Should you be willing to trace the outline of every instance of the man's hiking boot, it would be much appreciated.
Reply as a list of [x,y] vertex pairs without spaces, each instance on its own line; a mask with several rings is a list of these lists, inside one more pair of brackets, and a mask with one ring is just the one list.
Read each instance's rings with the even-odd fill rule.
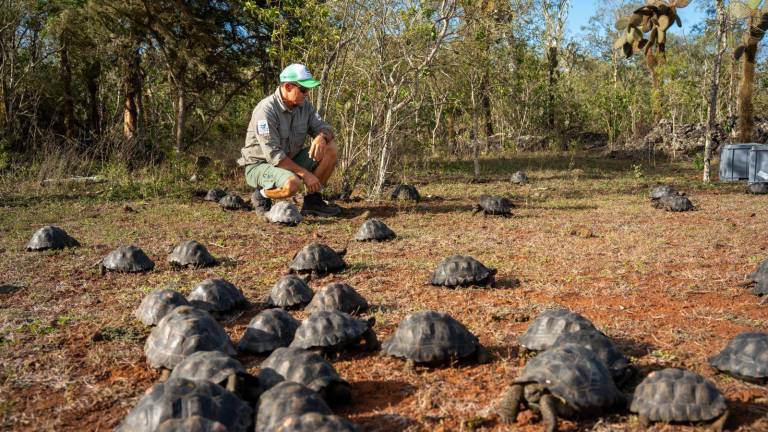
[[316,193],[305,194],[302,209],[302,214],[306,215],[323,216],[338,216],[341,212],[341,208],[335,205],[330,205],[324,200],[319,192],[314,192]]
[[263,214],[267,212],[271,209],[272,204],[272,200],[261,195],[261,189],[257,188],[253,193],[251,197],[252,204],[255,212],[259,214]]

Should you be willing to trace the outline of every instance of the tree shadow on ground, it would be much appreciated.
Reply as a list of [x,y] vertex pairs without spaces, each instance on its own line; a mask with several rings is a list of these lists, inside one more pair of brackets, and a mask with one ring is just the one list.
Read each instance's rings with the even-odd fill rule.
[[571,205],[561,206],[555,205],[551,206],[537,205],[530,205],[525,207],[527,209],[552,210],[563,210],[568,211],[572,210],[576,211],[581,210],[595,210],[599,208],[598,206],[594,205]]
[[[548,153],[521,153],[508,157],[484,158],[480,160],[481,171],[484,178],[492,178],[497,175],[506,176],[511,174],[518,170],[569,170],[573,168],[586,169],[599,169],[605,172],[626,172],[639,163],[647,164],[649,160],[642,158],[614,159],[608,158],[599,153],[578,152],[574,153],[546,152]],[[456,177],[463,174],[472,178],[474,171],[474,165],[471,159],[465,160],[450,160],[430,161],[428,171],[445,173],[444,178]],[[655,173],[669,173],[680,170],[679,166],[665,158],[657,158],[652,165]],[[593,174],[585,173],[579,177],[587,178]],[[419,177],[413,181],[426,181],[424,177]],[[598,175],[599,179],[605,175]]]

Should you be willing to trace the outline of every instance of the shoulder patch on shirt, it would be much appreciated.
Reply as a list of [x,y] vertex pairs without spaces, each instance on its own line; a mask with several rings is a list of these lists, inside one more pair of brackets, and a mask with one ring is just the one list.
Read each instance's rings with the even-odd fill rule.
[[262,120],[259,120],[257,124],[257,134],[262,135],[268,135],[269,133],[269,128],[268,123],[266,119]]
[[315,116],[317,120],[322,121],[322,118],[321,118],[319,113],[317,112],[315,112]]

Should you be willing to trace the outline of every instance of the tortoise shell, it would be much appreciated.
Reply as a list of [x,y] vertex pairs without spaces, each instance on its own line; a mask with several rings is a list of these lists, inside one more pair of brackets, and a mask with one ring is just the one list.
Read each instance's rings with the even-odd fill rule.
[[279,307],[288,309],[293,308],[300,308],[306,305],[312,300],[314,293],[307,283],[306,280],[295,275],[287,275],[282,277],[274,284],[266,301],[267,306],[272,307]]
[[744,332],[735,336],[719,354],[710,358],[709,363],[712,367],[737,378],[761,384],[768,381],[768,333],[758,332]]
[[629,361],[605,334],[594,328],[585,328],[574,332],[569,332],[561,334],[555,341],[553,346],[560,346],[570,343],[578,345],[593,351],[597,357],[603,362],[610,372],[616,382],[624,381],[632,371],[632,367]]
[[301,273],[315,273],[319,275],[341,271],[346,268],[347,265],[342,258],[346,251],[337,252],[324,244],[316,243],[311,243],[296,253],[289,267],[292,272]]
[[102,259],[101,264],[102,268],[110,271],[125,272],[144,272],[152,270],[156,264],[144,253],[143,250],[135,246],[123,246],[111,252]]
[[33,251],[54,250],[81,246],[79,242],[73,238],[64,230],[56,226],[44,226],[35,232],[29,241],[26,246],[26,251]]
[[518,341],[525,349],[536,351],[545,350],[551,347],[562,334],[574,332],[585,329],[596,330],[591,322],[579,314],[565,309],[549,309],[538,315],[531,323],[524,334],[520,336]]
[[205,246],[194,240],[187,240],[176,245],[168,257],[168,261],[172,266],[181,267],[185,267],[189,266],[196,267],[201,267],[210,266],[216,264],[216,260],[211,255]]
[[528,182],[528,178],[527,174],[523,171],[515,171],[517,172],[513,173],[510,179],[511,183],[516,184],[524,184]]
[[333,310],[331,311],[321,311],[313,313],[303,321],[297,330],[290,347],[302,348],[306,349],[340,347],[353,344],[359,341],[370,329],[371,323],[356,319],[341,311]]
[[651,421],[672,422],[704,422],[713,420],[725,413],[727,409],[725,398],[712,382],[697,374],[687,370],[671,368],[651,372],[637,387],[630,407],[631,411]]
[[325,401],[314,391],[296,382],[285,381],[276,385],[262,394],[259,401],[258,412],[256,419],[256,431],[271,431],[285,418],[292,415],[300,415],[311,412],[329,415],[333,414]]
[[219,200],[219,204],[223,209],[228,210],[240,210],[247,209],[247,206],[245,202],[239,195],[233,194],[227,194]]
[[396,235],[385,223],[378,219],[367,219],[355,235],[355,241],[385,241],[395,239]]
[[188,306],[179,306],[162,318],[156,327],[154,327],[146,341],[144,349],[148,364],[154,368],[161,368],[172,369],[189,355],[199,351],[220,351],[225,354],[232,355],[236,354],[228,335],[215,319],[208,313],[203,310]]
[[761,195],[768,194],[768,183],[764,182],[759,182],[757,183],[752,183],[747,186],[746,191],[748,194]]
[[219,202],[222,198],[224,198],[227,194],[224,190],[217,188],[213,188],[208,191],[207,192],[204,198],[205,201]]
[[283,381],[297,382],[319,393],[333,384],[349,386],[348,382],[341,378],[335,368],[320,355],[312,351],[293,347],[287,347],[277,349],[261,363],[260,368],[259,380],[265,388],[269,388]]
[[414,201],[418,202],[421,198],[419,192],[414,186],[406,184],[400,184],[392,191],[391,196],[391,200],[403,200]]
[[269,211],[264,214],[265,218],[270,222],[280,224],[291,226],[296,226],[304,219],[296,205],[291,202],[286,200],[276,202],[272,205]]
[[153,292],[144,297],[141,303],[134,313],[139,320],[146,325],[151,326],[158,324],[163,317],[176,307],[181,306],[188,305],[187,299],[183,295],[176,291],[171,289],[160,289]]
[[[253,412],[249,405],[234,394],[219,385],[205,381],[192,381],[184,379],[170,380],[154,385],[127,415],[115,431],[122,432],[141,432],[157,430],[160,425],[167,421],[175,419],[185,422],[185,418],[200,417],[211,422],[218,422],[225,426],[227,431],[236,432],[250,431],[253,419]],[[178,423],[171,423],[172,427]]]
[[291,342],[300,323],[284,310],[280,309],[270,309],[262,311],[251,320],[238,344],[238,349],[244,352],[258,355],[271,352],[280,347],[287,347]]
[[331,283],[316,293],[310,302],[307,306],[306,310],[313,312],[327,310],[337,310],[351,314],[358,314],[368,310],[369,306],[368,302],[350,285],[343,283]]
[[193,416],[182,419],[172,419],[166,420],[157,427],[156,432],[227,432],[227,428],[224,424],[217,421],[209,420],[203,417],[197,416]]
[[383,353],[392,356],[414,361],[415,363],[434,364],[441,364],[475,355],[480,345],[479,339],[462,324],[447,314],[433,311],[424,311],[408,315],[398,326],[394,334],[382,343]]
[[469,256],[453,255],[440,262],[433,274],[430,282],[432,285],[452,287],[463,286],[482,286],[492,284],[496,269],[491,269],[486,267],[480,262]]
[[520,376],[512,382],[520,384],[536,383],[544,387],[551,393],[559,398],[577,413],[583,415],[597,413],[622,403],[625,399],[616,386],[607,368],[592,350],[573,344],[566,344],[553,347],[536,356],[527,363]]
[[662,209],[667,211],[674,212],[682,212],[689,211],[694,209],[694,207],[690,200],[686,196],[680,195],[667,195],[660,198],[653,203],[654,207]]
[[195,306],[210,312],[228,312],[248,303],[241,290],[237,288],[231,283],[223,279],[207,279],[197,285],[187,297],[188,301]]
[[650,196],[651,200],[658,200],[665,196],[673,195],[677,195],[677,190],[671,185],[666,184],[664,185],[658,185],[651,189]]
[[310,412],[300,415],[291,415],[282,419],[273,427],[272,431],[277,432],[356,432],[360,430],[354,424],[343,418],[332,414],[323,414],[315,412]]
[[481,211],[487,215],[497,215],[508,216],[512,214],[511,210],[513,205],[506,197],[487,195],[481,195],[478,203],[474,208],[475,212]]
[[209,381],[213,383],[220,384],[226,381],[229,376],[239,373],[247,372],[240,362],[230,356],[219,351],[198,351],[188,356],[175,367],[169,377],[169,379],[181,378],[194,381],[199,380]]

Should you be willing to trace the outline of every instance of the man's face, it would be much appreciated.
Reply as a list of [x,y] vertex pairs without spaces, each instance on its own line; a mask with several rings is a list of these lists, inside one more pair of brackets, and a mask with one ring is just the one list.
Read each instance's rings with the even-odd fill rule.
[[303,105],[305,99],[305,95],[308,90],[302,87],[297,84],[289,83],[285,83],[281,85],[282,91],[282,96],[287,105],[292,106],[290,107]]

